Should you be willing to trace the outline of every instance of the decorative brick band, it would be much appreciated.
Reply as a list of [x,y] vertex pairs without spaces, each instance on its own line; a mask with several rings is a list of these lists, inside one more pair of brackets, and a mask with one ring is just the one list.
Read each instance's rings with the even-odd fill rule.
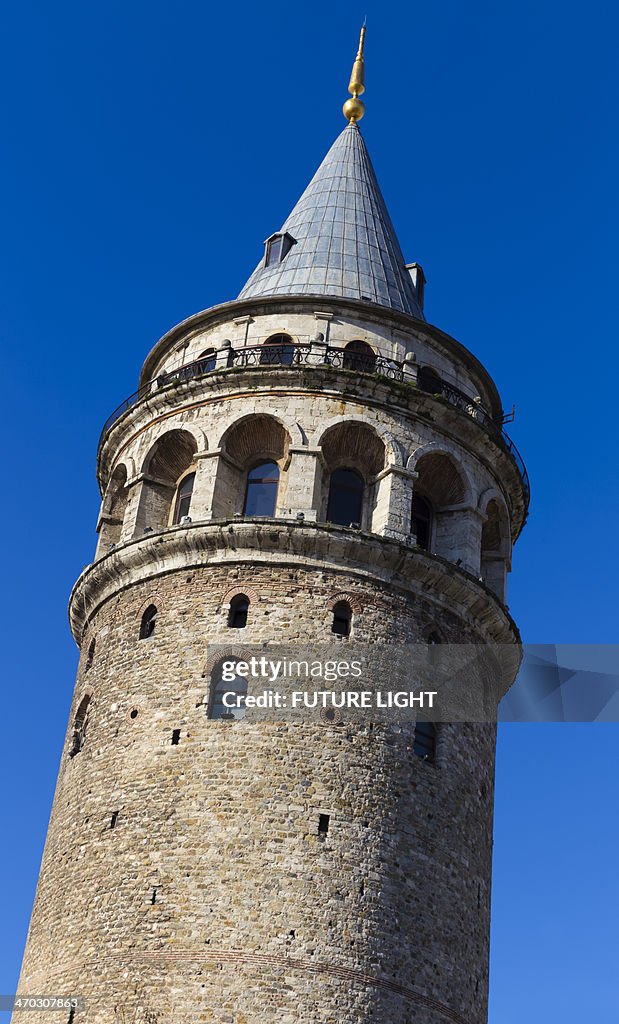
[[35,981],[41,988],[43,976],[46,984],[73,969],[84,970],[90,968],[100,969],[105,966],[156,963],[178,965],[193,963],[219,970],[223,964],[245,964],[251,966],[285,968],[287,972],[296,972],[317,975],[328,975],[339,980],[353,982],[391,992],[402,997],[408,1001],[433,1011],[455,1024],[470,1024],[460,1014],[431,997],[419,993],[414,990],[360,971],[336,965],[274,955],[252,953],[239,950],[211,950],[205,951],[179,950],[174,952],[158,951],[133,951],[129,954],[120,953],[85,961],[78,960],[44,972],[37,972],[25,980],[31,986]]

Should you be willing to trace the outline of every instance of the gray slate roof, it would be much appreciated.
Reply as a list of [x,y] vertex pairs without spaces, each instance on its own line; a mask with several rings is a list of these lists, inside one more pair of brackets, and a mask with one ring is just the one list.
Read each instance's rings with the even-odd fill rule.
[[383,199],[368,152],[358,126],[349,124],[334,143],[308,186],[281,229],[288,232],[296,241],[281,263],[266,268],[262,260],[240,293],[239,298],[280,294],[308,294],[368,299],[378,304],[424,319],[392,224]]

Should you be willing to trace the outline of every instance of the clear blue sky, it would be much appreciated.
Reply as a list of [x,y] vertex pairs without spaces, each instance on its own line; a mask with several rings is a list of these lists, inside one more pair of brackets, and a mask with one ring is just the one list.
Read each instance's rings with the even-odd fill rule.
[[[3,7],[0,82],[3,99],[2,222],[0,317],[4,419],[2,472],[4,676],[0,768],[3,796],[0,886],[0,992],[12,991],[16,983],[74,679],[76,652],[65,618],[71,584],[93,554],[98,503],[94,460],[99,431],[108,413],[135,388],[141,362],[160,334],[191,313],[235,296],[259,258],[262,240],[280,225],[344,122],[340,114],[361,19],[368,13],[366,116],[362,128],[407,259],[421,261],[427,274],[427,317],[469,346],[495,376],[507,407],[518,406],[512,433],[527,460],[533,488],[532,516],[516,549],[509,601],[525,639],[532,642],[617,642],[617,314],[617,6],[610,2],[436,0],[430,4],[367,1],[357,14],[349,4],[217,4],[123,0],[101,4],[25,1]],[[610,990],[619,952],[617,903],[619,726],[502,726],[499,747],[494,890],[491,1024],[617,1023],[617,993]]]

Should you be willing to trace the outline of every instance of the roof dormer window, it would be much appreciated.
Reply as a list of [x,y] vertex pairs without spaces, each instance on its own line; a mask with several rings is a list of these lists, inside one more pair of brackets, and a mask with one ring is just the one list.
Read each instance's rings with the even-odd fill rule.
[[288,232],[280,232],[272,235],[265,243],[265,267],[270,267],[278,264],[282,262],[296,241]]

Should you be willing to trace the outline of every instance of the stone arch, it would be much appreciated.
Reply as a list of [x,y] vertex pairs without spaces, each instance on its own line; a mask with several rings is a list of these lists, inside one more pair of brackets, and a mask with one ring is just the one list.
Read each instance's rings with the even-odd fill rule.
[[349,604],[353,612],[357,614],[363,610],[363,606],[358,596],[350,592],[347,591],[343,592],[339,592],[329,597],[325,602],[327,610],[332,612],[337,603],[344,602]]
[[366,427],[383,442],[385,449],[385,465],[403,466],[403,455],[401,445],[390,431],[378,427],[369,416],[336,415],[325,422],[314,434],[311,442],[317,446],[322,446],[324,437],[335,427],[341,424],[358,424]]
[[411,531],[415,536],[418,544],[429,551],[460,564],[469,564],[468,537],[470,526],[468,519],[470,512],[470,484],[467,476],[452,451],[446,450],[436,443],[418,450],[409,462],[409,468],[414,468],[416,475],[413,490],[411,517]]
[[509,570],[511,549],[509,514],[504,501],[497,491],[490,489],[480,497],[480,511],[483,510],[484,520],[481,531],[480,570],[485,583],[504,602],[506,595],[506,575]]
[[259,599],[258,591],[251,585],[246,585],[241,582],[236,585],[225,592],[221,599],[220,608],[225,609],[236,596],[245,595],[252,604],[256,604]]
[[377,494],[376,478],[385,467],[387,460],[387,451],[385,443],[373,425],[359,419],[348,417],[338,417],[336,422],[332,422],[325,427],[319,441],[322,450],[323,462],[320,486],[319,517],[324,521],[329,521],[346,526],[356,522],[362,529],[371,529]]
[[235,420],[223,433],[219,446],[221,450],[214,487],[212,508],[214,517],[225,517],[244,512],[248,475],[254,468],[262,463],[275,463],[278,479],[274,496],[276,506],[281,505],[285,496],[290,449],[292,438],[289,430],[280,418],[264,413],[253,413]]
[[99,523],[99,540],[97,554],[104,554],[112,547],[120,542],[123,528],[129,495],[127,485],[130,473],[125,462],[119,462],[112,473],[104,495]]
[[451,460],[464,485],[461,503],[470,505],[474,504],[473,496],[474,490],[468,469],[463,463],[461,451],[454,445],[445,440],[440,442],[430,442],[419,447],[410,455],[406,463],[406,469],[413,471],[418,471],[418,463],[429,454],[445,455]]
[[183,428],[172,427],[160,435],[151,445],[142,465],[142,478],[136,523],[136,535],[141,535],[146,530],[156,532],[166,528],[170,522],[178,483],[193,465],[198,447],[194,431]]

